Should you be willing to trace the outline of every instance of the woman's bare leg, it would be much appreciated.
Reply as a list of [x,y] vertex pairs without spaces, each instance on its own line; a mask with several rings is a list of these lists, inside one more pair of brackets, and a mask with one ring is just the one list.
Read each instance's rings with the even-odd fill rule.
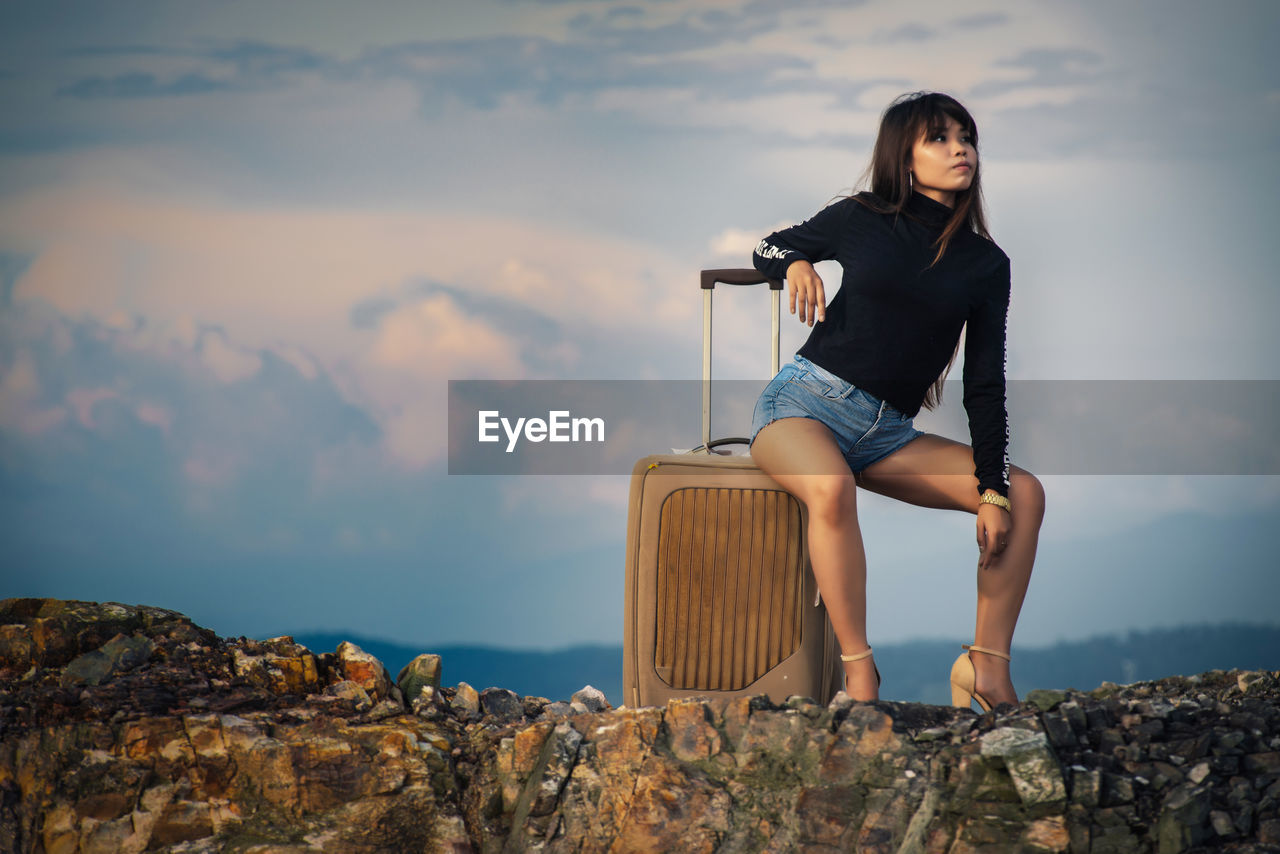
[[[856,485],[852,471],[841,454],[831,431],[818,421],[805,418],[785,418],[773,422],[758,432],[750,452],[759,467],[805,504],[808,514],[808,549],[815,578],[843,654],[854,654],[867,649],[866,624],[866,557],[856,515]],[[854,699],[869,700],[878,698],[878,687],[872,658],[844,663],[846,690]]]
[[[990,568],[978,571],[975,644],[1008,653],[1032,572],[1045,505],[1044,489],[1032,474],[1015,466],[1010,468],[1010,498],[1013,522],[1006,549],[994,561]],[[979,502],[972,450],[968,445],[932,435],[921,436],[858,475],[859,485],[874,492],[922,506],[966,511],[976,514]],[[1017,702],[1009,673],[1009,663],[991,655],[972,654],[976,674],[976,690],[992,703]]]

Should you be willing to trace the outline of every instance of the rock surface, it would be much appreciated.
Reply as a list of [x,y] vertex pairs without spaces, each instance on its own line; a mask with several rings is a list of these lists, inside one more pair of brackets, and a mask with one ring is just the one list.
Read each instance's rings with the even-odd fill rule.
[[1025,705],[988,715],[921,704],[857,703],[840,694],[827,707],[802,699],[675,700],[663,708],[612,709],[593,688],[557,702],[496,689],[431,684],[439,663],[425,662],[414,679],[392,682],[381,663],[349,644],[318,655],[285,637],[264,641],[220,638],[170,610],[51,600],[0,601],[0,851],[70,854],[74,852],[394,852],[623,851],[738,852],[1109,852],[1280,851],[1280,673],[1224,672],[1080,692],[1037,692]]

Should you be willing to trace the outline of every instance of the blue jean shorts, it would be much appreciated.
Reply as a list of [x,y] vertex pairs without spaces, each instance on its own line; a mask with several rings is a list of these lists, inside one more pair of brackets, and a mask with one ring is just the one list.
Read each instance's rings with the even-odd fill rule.
[[829,428],[834,435],[839,449],[853,472],[857,473],[896,451],[924,433],[914,428],[912,419],[884,401],[838,377],[797,354],[793,362],[784,365],[762,392],[755,406],[750,438],[752,443],[761,429],[780,418],[801,417],[817,420]]

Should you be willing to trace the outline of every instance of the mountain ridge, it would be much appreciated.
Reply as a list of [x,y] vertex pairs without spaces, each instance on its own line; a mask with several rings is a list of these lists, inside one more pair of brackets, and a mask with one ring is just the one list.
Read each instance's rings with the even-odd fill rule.
[[[1014,647],[1013,677],[1020,696],[1033,689],[1091,688],[1104,682],[1127,683],[1216,670],[1280,669],[1280,625],[1230,622],[1141,630],[1102,635],[1040,647]],[[333,649],[342,641],[353,642],[385,663],[393,674],[420,653],[440,654],[445,664],[444,683],[453,684],[464,681],[478,688],[501,686],[522,694],[563,700],[587,683],[602,691],[614,705],[622,705],[622,645],[580,644],[549,651],[523,650],[481,645],[414,646],[349,632],[303,632],[287,635],[317,653]],[[949,696],[945,675],[959,648],[957,641],[923,639],[876,646],[876,659],[884,678],[880,696],[888,700],[945,704]]]

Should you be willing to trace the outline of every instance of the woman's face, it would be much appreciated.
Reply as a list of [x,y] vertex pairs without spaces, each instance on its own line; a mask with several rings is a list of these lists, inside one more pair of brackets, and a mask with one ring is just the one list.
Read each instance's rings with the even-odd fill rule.
[[946,127],[930,127],[913,146],[909,166],[912,173],[913,189],[948,206],[954,207],[955,193],[970,188],[978,162],[978,157],[969,132],[953,118],[947,117]]

